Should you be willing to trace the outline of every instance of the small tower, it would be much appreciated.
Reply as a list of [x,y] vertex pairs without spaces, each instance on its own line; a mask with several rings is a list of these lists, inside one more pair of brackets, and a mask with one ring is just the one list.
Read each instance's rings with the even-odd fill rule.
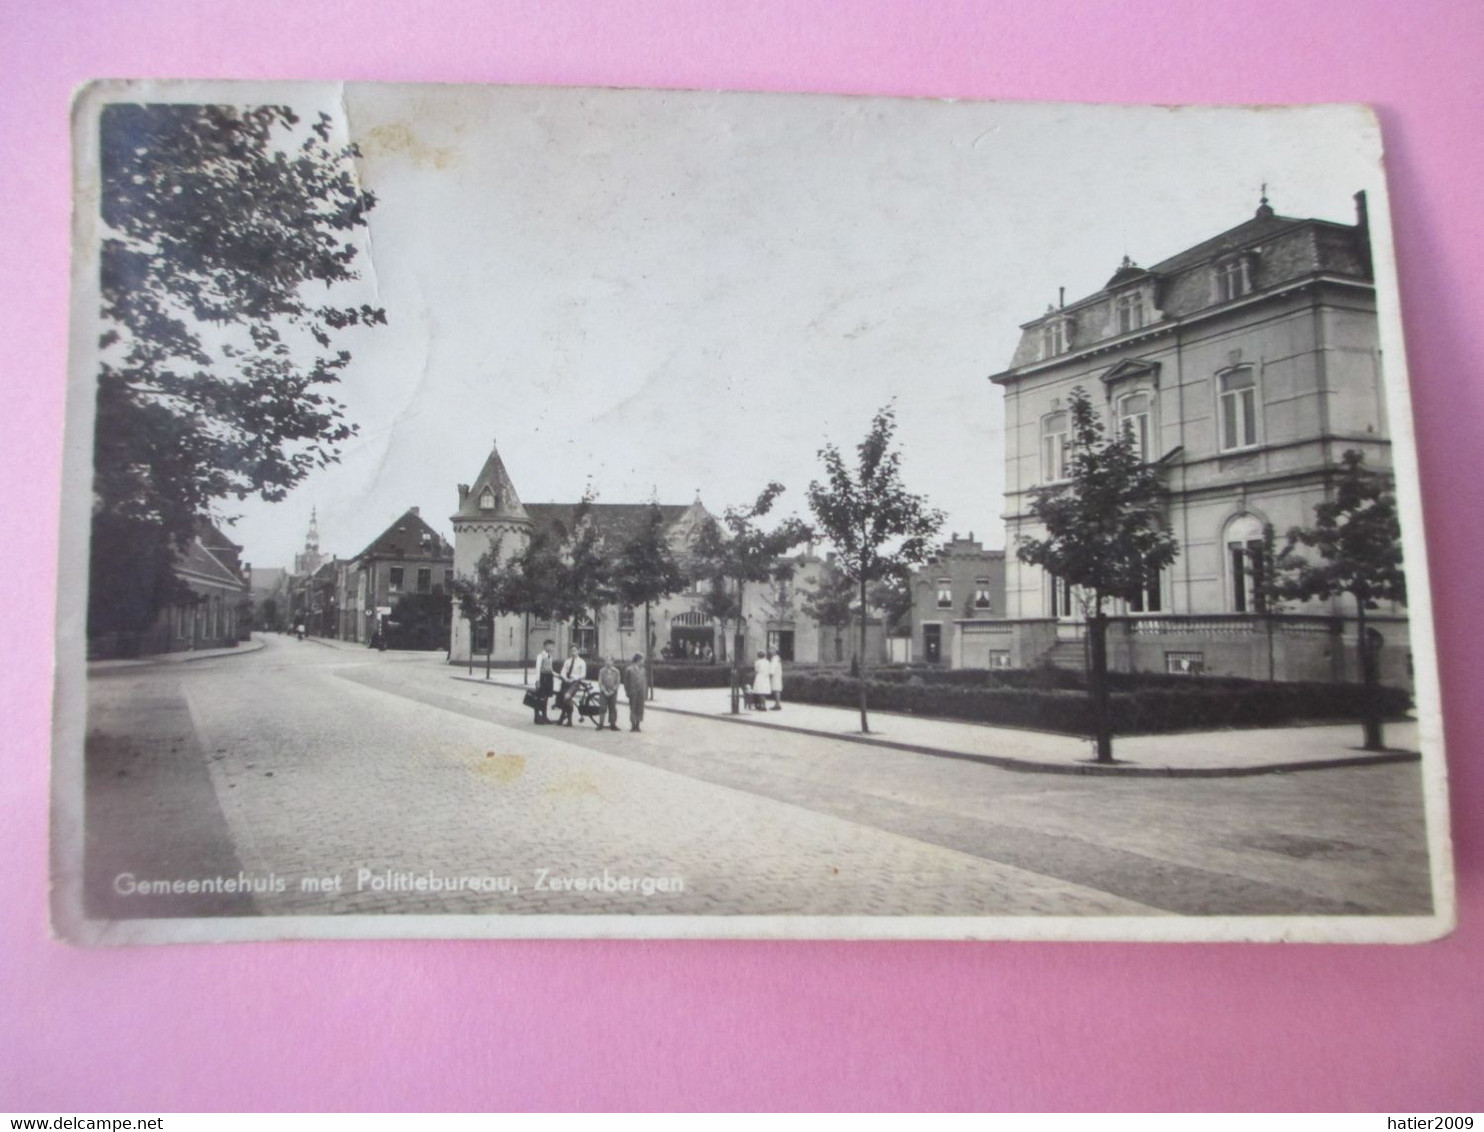
[[317,517],[317,507],[312,507],[311,516],[303,552],[295,556],[294,573],[301,576],[312,574],[323,564],[324,558],[320,551]]
[[[472,484],[458,484],[458,508],[451,518],[454,534],[454,577],[473,578],[479,559],[498,543],[501,558],[507,562],[526,548],[533,523],[521,502],[495,444],[492,440],[491,450]],[[454,609],[450,656],[455,662],[469,658],[474,629]],[[517,660],[522,656],[519,638],[511,648],[508,618],[496,625],[494,652],[498,659]]]

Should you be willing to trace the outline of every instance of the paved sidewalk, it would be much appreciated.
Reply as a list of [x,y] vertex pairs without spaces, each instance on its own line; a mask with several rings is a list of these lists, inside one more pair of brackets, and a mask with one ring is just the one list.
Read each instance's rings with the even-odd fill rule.
[[203,649],[153,654],[136,658],[88,661],[87,667],[89,672],[103,672],[161,664],[175,664],[221,657],[246,655],[263,649],[264,643],[261,638],[255,638],[230,648]]
[[[1114,765],[1094,763],[1090,739],[1045,732],[883,712],[869,712],[870,735],[860,734],[858,710],[786,702],[783,710],[731,714],[727,689],[659,689],[647,709],[711,718],[737,725],[819,735],[857,743],[983,763],[1015,770],[1050,773],[1138,776],[1224,777],[1418,760],[1418,734],[1415,720],[1386,724],[1387,751],[1371,753],[1360,749],[1360,723],[1114,737]],[[490,680],[455,671],[453,679],[524,689],[519,672],[496,670]]]

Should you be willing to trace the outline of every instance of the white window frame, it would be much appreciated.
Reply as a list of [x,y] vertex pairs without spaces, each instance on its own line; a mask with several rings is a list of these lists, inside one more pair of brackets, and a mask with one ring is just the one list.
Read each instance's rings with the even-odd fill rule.
[[[1261,441],[1260,424],[1260,384],[1255,368],[1249,364],[1220,371],[1216,376],[1218,444],[1218,451],[1225,452],[1248,450],[1259,446]],[[1226,385],[1228,379],[1244,375],[1250,378],[1250,384],[1235,390],[1227,390]],[[1234,443],[1228,444],[1228,432],[1233,436]]]
[[991,580],[987,578],[976,578],[974,592],[974,609],[979,610],[992,610],[991,587]]
[[1043,324],[1042,329],[1042,348],[1043,358],[1051,358],[1068,352],[1069,346],[1068,324],[1065,318],[1055,318]]
[[[1149,463],[1151,457],[1152,446],[1154,397],[1151,391],[1143,389],[1135,389],[1120,395],[1116,404],[1116,414],[1119,428],[1127,430],[1132,426],[1134,445],[1141,462]],[[1138,412],[1130,413],[1124,407],[1136,397],[1145,397],[1147,407]],[[1142,425],[1133,425],[1133,422],[1141,421]]]
[[[1064,482],[1070,478],[1069,469],[1070,431],[1071,426],[1070,415],[1067,410],[1059,410],[1042,416],[1040,435],[1042,480],[1047,483]],[[1050,431],[1050,425],[1059,416],[1064,426],[1056,431]]]
[[1130,333],[1143,328],[1148,322],[1144,292],[1140,289],[1126,292],[1119,295],[1115,302],[1115,316],[1118,334]]
[[1243,256],[1217,262],[1214,269],[1215,301],[1219,303],[1229,302],[1247,295],[1251,289],[1251,282],[1248,257]]
[[938,578],[936,588],[936,609],[949,609],[953,607],[953,587],[951,578]]

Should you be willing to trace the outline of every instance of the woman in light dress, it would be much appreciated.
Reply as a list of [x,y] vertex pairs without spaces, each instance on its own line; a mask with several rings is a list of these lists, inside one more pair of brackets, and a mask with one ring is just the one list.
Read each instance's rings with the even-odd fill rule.
[[762,709],[766,704],[767,699],[771,696],[772,684],[771,665],[764,651],[758,651],[755,663],[755,672],[752,690],[752,703],[755,708]]

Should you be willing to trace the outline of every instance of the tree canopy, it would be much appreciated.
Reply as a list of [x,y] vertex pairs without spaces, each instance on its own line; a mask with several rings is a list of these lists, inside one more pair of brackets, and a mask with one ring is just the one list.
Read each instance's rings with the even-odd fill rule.
[[[331,348],[337,331],[386,321],[383,310],[333,299],[357,276],[359,248],[353,236],[376,201],[355,178],[355,146],[334,144],[328,115],[306,124],[288,107],[167,104],[105,106],[100,119],[100,277],[102,334],[95,441],[95,517],[93,547],[93,629],[143,627],[169,593],[169,563],[214,503],[253,496],[278,501],[313,469],[337,460],[340,445],[356,431],[340,403],[327,393],[351,362],[349,351]],[[141,603],[119,602],[121,594],[135,594]]]

